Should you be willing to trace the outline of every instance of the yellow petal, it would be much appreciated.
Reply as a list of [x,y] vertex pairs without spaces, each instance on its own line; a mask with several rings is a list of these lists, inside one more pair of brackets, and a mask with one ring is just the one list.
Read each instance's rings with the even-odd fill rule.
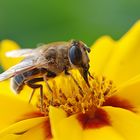
[[[28,132],[32,130],[31,129],[45,122],[46,120],[46,118],[44,117],[37,117],[39,118],[34,118],[21,121],[18,122],[13,124],[6,128],[1,131],[0,132],[0,138],[2,139],[9,136],[10,135],[21,136],[26,134],[26,136]],[[39,137],[45,136],[45,133],[44,133]],[[35,130],[33,134],[36,136],[35,134]],[[39,130],[39,127],[38,128]]]
[[95,129],[85,130],[83,135],[83,139],[81,140],[126,140],[122,137],[124,136],[122,136],[115,130],[111,127],[110,126],[106,126],[98,129]]
[[[139,93],[140,89],[140,75],[139,75],[135,77],[130,80],[129,80],[120,86],[119,86],[117,90],[116,95],[117,96],[123,99],[127,99],[126,100],[135,107],[140,106],[140,91]],[[136,108],[135,109],[136,111]]]
[[7,69],[12,66],[16,64],[20,61],[21,61],[21,57],[20,59],[18,58],[16,58],[6,57],[6,52],[8,52],[12,50],[16,50],[20,48],[18,44],[16,42],[9,40],[4,40],[0,42],[0,66],[1,64],[3,68],[6,69]]
[[97,140],[107,139],[111,140],[111,139],[115,140],[113,139],[119,140],[123,140],[123,137],[112,128],[111,123],[109,119],[109,117],[106,111],[100,108],[98,108],[95,112],[93,116],[92,117],[92,113],[91,111],[89,116],[89,114],[85,115],[87,114],[79,114],[77,118],[78,118],[79,121],[82,126],[83,130],[83,134],[82,136],[84,140],[94,139]]
[[52,131],[53,137],[57,139],[59,137],[58,124],[59,124],[61,120],[65,119],[67,116],[66,112],[61,109],[56,108],[52,106],[50,106],[49,109],[49,116],[51,125],[51,129]]
[[14,94],[10,87],[10,83],[9,80],[4,81],[0,82],[0,94],[11,94],[9,95],[13,94],[12,95]]
[[50,125],[48,122],[48,120],[44,121],[32,128],[22,135],[21,136],[19,139],[20,140],[26,140],[24,139],[29,140],[49,140],[53,139],[52,136]]
[[49,115],[50,119],[52,132],[54,137],[54,139],[61,140],[67,140],[65,139],[70,140],[72,139],[77,140],[81,140],[81,136],[82,130],[81,125],[80,127],[79,123],[75,117],[73,116],[67,118],[67,117],[66,113],[62,110],[57,108],[51,107],[50,106],[50,111]]
[[123,137],[111,127],[108,123],[105,112],[101,112],[103,111],[99,109],[96,113],[98,113],[94,116],[96,117],[90,118],[90,116],[86,116],[86,114],[77,114],[67,117],[66,118],[66,113],[60,109],[52,107],[51,106],[49,115],[50,117],[51,127],[54,138],[54,139],[61,140],[72,140],[70,139],[79,140],[90,140],[94,139],[97,140],[106,139],[123,140]]
[[21,137],[18,135],[10,134],[8,135],[7,135],[3,137],[0,138],[2,140],[16,140]]
[[57,134],[58,140],[73,140],[71,139],[76,140],[82,140],[82,130],[83,132],[82,128],[79,123],[75,116],[71,116],[67,118],[62,120],[58,125],[56,130],[58,135]]
[[111,124],[114,129],[115,130],[126,139],[129,140],[139,140],[140,138],[140,132],[139,134],[140,128],[140,117],[134,113],[128,110],[120,108],[114,107],[103,107],[103,108],[108,114],[110,118]]
[[95,72],[97,74],[102,74],[103,71],[108,62],[108,59],[109,61],[111,54],[112,56],[112,52],[114,48],[115,43],[110,37],[106,36],[100,38],[92,45],[90,55],[90,70],[91,72]]
[[[35,108],[32,107],[34,106],[27,104],[29,103],[25,102],[14,95],[12,97],[12,95],[10,96],[6,94],[0,94],[0,101],[1,99],[0,104],[0,131],[3,127],[4,128],[18,120],[22,118],[20,117],[27,117],[23,115],[34,113],[33,114],[36,112],[37,112]],[[31,116],[32,118],[32,115]]]
[[135,76],[140,73],[140,64],[139,66],[140,58],[140,38],[140,21],[138,21],[132,28],[132,29],[125,34],[116,44],[114,52],[111,58],[110,57],[110,62],[109,62],[105,71],[105,75],[109,78],[114,81],[118,84],[122,83],[127,80]]

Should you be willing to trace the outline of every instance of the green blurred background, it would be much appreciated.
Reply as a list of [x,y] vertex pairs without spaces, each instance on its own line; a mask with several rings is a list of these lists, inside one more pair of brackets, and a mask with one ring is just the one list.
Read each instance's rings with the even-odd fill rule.
[[77,0],[72,0],[68,1],[64,0],[0,0],[0,40],[5,39],[10,39],[14,40],[19,43],[23,47],[35,47],[39,43],[46,43],[54,41],[66,40],[73,39],[79,39],[85,42],[90,46],[95,40],[101,36],[106,34],[111,36],[115,39],[119,39],[140,17],[140,1],[138,0]]

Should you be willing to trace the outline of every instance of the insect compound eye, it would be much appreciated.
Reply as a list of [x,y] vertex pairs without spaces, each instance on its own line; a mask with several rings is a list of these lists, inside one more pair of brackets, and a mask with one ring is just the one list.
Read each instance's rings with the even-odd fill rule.
[[77,46],[72,46],[69,51],[69,56],[72,63],[72,64],[76,65],[80,65],[82,61],[82,53],[79,47]]

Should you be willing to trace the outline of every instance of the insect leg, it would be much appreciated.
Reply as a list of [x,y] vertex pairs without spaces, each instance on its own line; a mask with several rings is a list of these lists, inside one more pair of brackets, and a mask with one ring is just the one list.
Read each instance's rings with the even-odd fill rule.
[[91,72],[88,72],[89,76],[93,79],[95,78],[89,73]]
[[52,94],[53,92],[49,84],[48,83],[48,79],[46,75],[44,75],[43,78],[45,82],[47,87]]
[[52,95],[51,98],[51,105],[53,105],[53,91],[48,83],[48,79],[47,75],[44,75],[43,78],[49,91],[50,91]]
[[35,91],[35,89],[33,89],[33,90],[30,97],[29,101],[29,105],[30,104]]
[[40,84],[34,84],[37,82],[43,81],[43,78],[34,78],[34,79],[27,81],[26,84],[33,89],[33,92],[32,92],[29,102],[33,96],[33,95],[35,91],[35,89],[40,88],[40,99],[41,107],[41,111],[43,111],[43,86]]
[[70,75],[73,80],[78,87],[80,91],[81,96],[83,96],[85,94],[81,87],[80,86],[77,81],[71,73],[67,71],[65,71],[66,76],[67,75]]

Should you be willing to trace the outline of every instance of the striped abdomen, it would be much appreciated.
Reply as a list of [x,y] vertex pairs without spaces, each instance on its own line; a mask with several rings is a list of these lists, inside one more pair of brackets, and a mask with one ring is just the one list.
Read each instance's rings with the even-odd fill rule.
[[30,70],[26,72],[19,74],[15,76],[11,79],[11,87],[14,91],[16,93],[20,93],[20,92],[23,88],[25,84],[25,81],[32,79],[42,74],[43,73],[45,72],[40,69],[35,68],[35,69]]

